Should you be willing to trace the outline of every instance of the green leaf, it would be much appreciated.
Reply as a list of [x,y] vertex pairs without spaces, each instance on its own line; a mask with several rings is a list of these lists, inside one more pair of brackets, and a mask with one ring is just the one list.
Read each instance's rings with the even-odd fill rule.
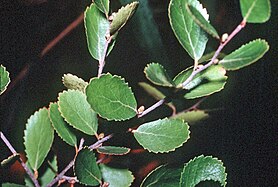
[[171,166],[167,165],[162,165],[153,170],[152,172],[148,174],[141,184],[140,187],[162,187],[160,186],[167,187],[175,187],[179,186],[180,179],[181,173],[183,168],[175,168]]
[[133,2],[119,9],[118,12],[112,14],[112,21],[110,27],[110,34],[111,36],[117,33],[127,22],[132,16],[136,10],[138,6],[139,2],[135,1],[137,2]]
[[196,157],[185,165],[181,176],[180,183],[181,186],[190,187],[195,187],[199,182],[209,180],[216,181],[220,182],[221,186],[225,186],[226,184],[226,179],[227,175],[225,172],[225,168],[223,165],[222,161],[219,160],[210,156],[203,157],[205,156],[202,155],[198,157]]
[[1,161],[1,168],[7,168],[14,164],[20,157],[20,154],[17,153],[17,154],[12,155],[5,159]]
[[72,89],[77,90],[84,92],[86,87],[89,84],[82,79],[76,76],[69,73],[68,74],[64,74],[64,75],[62,79],[64,86],[68,88],[68,89]]
[[0,67],[0,95],[5,91],[7,87],[10,82],[9,72],[5,70],[7,69],[2,65]]
[[130,152],[130,148],[123,147],[107,146],[102,146],[97,149],[97,150],[99,153],[111,155],[122,155],[126,154]]
[[39,167],[40,167],[47,155],[50,150],[54,137],[54,129],[52,128],[50,120],[48,116],[48,109],[44,108],[37,111],[29,118],[27,123],[26,125],[26,129],[24,132],[24,142],[26,155],[30,164],[31,168],[36,171],[37,171]]
[[75,174],[80,183],[87,185],[90,185],[95,186],[101,184],[101,173],[98,166],[96,162],[95,154],[90,149],[86,148],[83,148],[78,154],[75,160],[74,169]]
[[151,63],[147,65],[144,70],[145,73],[147,78],[153,83],[157,85],[171,87],[175,86],[174,85],[174,83],[172,79],[171,79],[162,65],[158,63]]
[[56,103],[51,103],[49,108],[49,113],[50,119],[54,128],[59,136],[61,137],[61,139],[70,145],[75,146],[77,145],[77,140],[75,134],[73,133],[73,129],[71,129],[69,125],[65,122],[61,115],[61,114],[58,109],[58,104]]
[[75,128],[85,133],[90,135],[94,135],[97,134],[98,123],[96,114],[91,108],[89,103],[87,102],[85,94],[79,91],[75,90],[69,90],[63,92],[59,94],[58,101],[59,111],[60,109],[61,114],[69,124],[73,126]]
[[241,47],[230,54],[224,57],[219,63],[220,64],[227,70],[237,70],[244,67],[249,65],[257,61],[261,58],[262,58],[265,53],[269,50],[269,46],[267,42],[264,40],[259,39],[249,42],[249,43],[242,46]]
[[132,174],[128,169],[124,169],[112,168],[107,166],[103,164],[100,164],[100,167],[102,175],[104,182],[108,182],[109,183],[109,187],[129,187],[133,181],[134,180],[134,176]]
[[186,6],[187,3],[191,6],[195,8],[204,18],[206,20],[208,20],[208,15],[206,11],[199,2],[200,1],[194,0],[171,0],[169,6],[169,15],[170,23],[175,35],[180,43],[183,47],[193,59],[197,60],[201,58],[203,54],[208,40],[207,35],[203,29],[196,23],[194,21],[190,13],[187,11]]
[[248,0],[240,0],[240,3],[241,13],[243,17],[247,22],[252,23],[263,23],[269,20],[271,12],[271,9],[270,0],[252,0],[254,1]]
[[89,51],[93,58],[97,59],[95,60],[100,60],[105,55],[104,52],[105,46],[107,42],[106,36],[109,31],[109,22],[104,15],[97,7],[95,3],[92,3],[90,7],[87,7],[86,12],[85,10],[84,21],[86,34],[88,46]]
[[194,21],[204,30],[209,34],[215,38],[218,39],[220,39],[219,35],[214,27],[210,24],[208,20],[203,17],[203,16],[195,7],[188,4],[186,4],[187,11],[190,13]]
[[[225,76],[226,72],[224,68],[219,65],[214,65],[196,75],[190,83],[186,85],[184,89],[188,90],[188,92],[183,96],[187,99],[194,99],[196,98],[205,96],[210,95],[223,89],[226,82],[227,76]],[[191,67],[179,73],[174,79],[175,84],[179,86],[181,84],[191,75],[193,68]]]
[[[47,186],[47,184],[51,182],[54,178],[56,175],[55,171],[58,171],[57,161],[57,157],[55,155],[50,163],[49,161],[50,167],[48,164],[48,167],[41,177],[39,179],[41,187],[42,186]],[[52,170],[53,168],[54,170],[54,171]]]
[[[150,95],[157,100],[160,100],[165,98],[166,96],[164,94],[154,87],[144,82],[139,82],[139,86],[140,86]],[[166,106],[167,104],[170,108],[175,110],[175,107],[171,101],[170,103],[166,103]]]
[[208,118],[209,117],[208,113],[207,113],[203,110],[198,110],[200,109],[196,110],[195,110],[183,112],[178,113],[170,118],[177,119],[182,119],[187,122],[190,124],[188,125],[193,125],[199,122]]
[[106,15],[106,17],[108,17],[109,9],[109,5],[110,1],[108,0],[94,0],[94,2],[98,9]]
[[170,119],[165,118],[161,120],[161,119],[141,125],[140,124],[139,128],[133,131],[134,135],[136,139],[143,147],[149,151],[156,153],[160,152],[161,153],[172,151],[179,147],[189,139],[189,135],[190,133],[188,124],[183,121],[179,119],[171,119]]
[[109,74],[104,74],[99,78],[93,78],[90,82],[86,89],[86,93],[88,101],[93,109],[102,117],[108,120],[113,120],[117,121],[126,120],[131,118],[135,116],[137,112],[136,107],[137,109],[137,104],[134,95],[131,90],[121,77],[117,76],[113,76]]
[[3,182],[2,187],[27,187],[24,185],[16,184],[12,183],[4,183]]

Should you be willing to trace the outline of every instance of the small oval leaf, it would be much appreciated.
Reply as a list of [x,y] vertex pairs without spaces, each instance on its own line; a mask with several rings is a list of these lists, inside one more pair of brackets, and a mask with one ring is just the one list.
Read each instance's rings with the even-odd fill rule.
[[237,70],[244,67],[249,65],[257,61],[261,58],[262,58],[265,53],[269,50],[269,46],[268,43],[264,40],[259,39],[251,41],[247,44],[241,46],[241,47],[230,54],[224,57],[219,63],[220,64],[227,70]]
[[11,166],[12,165],[20,158],[20,154],[16,153],[17,154],[12,155],[5,159],[1,161],[1,168],[5,169]]
[[96,162],[96,158],[94,152],[87,148],[83,148],[78,154],[75,160],[74,167],[74,171],[76,176],[80,183],[87,185],[90,185],[95,186],[101,184],[101,173],[98,166]]
[[39,167],[40,167],[47,155],[50,150],[54,137],[54,130],[51,124],[50,120],[48,116],[48,109],[44,108],[37,111],[29,118],[27,123],[26,125],[26,129],[24,132],[24,142],[26,155],[30,164],[31,168],[36,171],[37,171]]
[[208,15],[206,11],[199,2],[200,1],[194,0],[171,0],[169,6],[169,15],[170,23],[175,35],[180,43],[183,47],[193,59],[197,60],[201,58],[204,52],[208,38],[206,32],[196,23],[194,21],[191,15],[187,10],[186,8],[186,4],[188,4],[196,8],[205,19],[208,20]]
[[109,74],[104,74],[99,78],[93,78],[90,82],[86,89],[87,99],[93,109],[102,117],[108,120],[113,120],[117,121],[126,120],[131,118],[135,116],[137,111],[137,104],[134,95],[131,90],[121,77],[117,76],[113,76]]
[[157,85],[171,87],[175,86],[174,85],[174,83],[172,79],[171,79],[162,65],[158,63],[150,63],[145,67],[144,72],[147,78],[153,83]]
[[[219,65],[214,65],[197,74],[190,83],[186,85],[184,89],[188,90],[188,92],[183,96],[187,99],[194,99],[196,98],[205,96],[210,95],[223,89],[225,84],[226,84],[227,76],[225,76],[226,72],[224,68]],[[190,76],[193,70],[193,68],[191,67],[179,73],[174,79],[175,84],[179,86],[181,84]]]
[[134,179],[134,177],[131,172],[127,169],[124,169],[112,168],[103,164],[100,164],[100,167],[102,175],[104,182],[108,182],[109,183],[109,187],[129,187],[132,183]]
[[10,82],[10,80],[9,73],[3,65],[1,65],[0,68],[0,95],[5,91],[7,87]]
[[163,165],[161,166],[160,166],[155,169],[148,174],[141,184],[140,187],[157,187],[161,186],[168,187],[175,187],[179,186],[180,179],[183,168],[176,168],[169,165]]
[[102,59],[105,54],[104,53],[105,46],[107,42],[106,37],[108,31],[109,33],[109,22],[104,15],[97,7],[95,3],[92,3],[90,7],[87,7],[87,8],[84,15],[84,22],[87,40],[88,47],[89,51],[93,58],[97,59],[98,60]]
[[132,16],[136,10],[138,6],[139,2],[133,2],[119,9],[118,12],[112,14],[113,17],[112,20],[110,27],[110,34],[111,36],[117,33],[127,22]]
[[121,155],[128,154],[130,152],[130,148],[123,147],[107,146],[102,146],[98,148],[97,151],[102,154],[113,155]]
[[69,90],[63,92],[59,94],[58,101],[59,111],[60,109],[61,114],[67,122],[75,128],[87,134],[92,135],[96,135],[97,133],[98,124],[97,117],[96,113],[92,110],[89,103],[87,102],[85,94],[79,91],[75,90]]
[[209,117],[208,113],[207,113],[203,110],[202,110],[196,109],[198,110],[187,111],[178,113],[170,118],[177,119],[182,119],[187,122],[188,122],[189,125],[193,125],[199,122],[208,118]]
[[50,119],[54,128],[59,136],[61,137],[61,139],[67,143],[72,146],[76,146],[77,144],[77,140],[75,134],[73,133],[73,129],[66,123],[62,117],[60,112],[58,109],[58,104],[56,103],[51,103],[49,109],[49,113]]
[[64,74],[63,79],[62,77],[62,81],[65,87],[69,88],[67,89],[71,89],[78,90],[84,92],[86,87],[89,84],[82,79],[76,76],[69,73],[68,74]]
[[270,0],[252,0],[254,1],[248,0],[240,0],[240,3],[241,13],[243,17],[247,22],[252,23],[263,23],[269,20],[271,12],[271,9]]
[[108,0],[94,0],[94,2],[101,12],[103,12],[106,16],[107,17],[108,17],[109,9],[109,5],[110,1]]
[[211,180],[220,182],[221,186],[225,186],[226,184],[226,179],[227,175],[225,172],[225,168],[223,165],[222,161],[219,160],[210,156],[203,157],[205,156],[202,155],[198,157],[196,157],[190,161],[184,166],[180,181],[180,185],[183,186],[190,187],[194,187],[199,183],[202,181]]
[[158,152],[162,153],[172,151],[179,147],[189,139],[189,135],[190,133],[188,124],[183,121],[184,120],[176,119],[168,119],[166,118],[161,120],[161,119],[151,122],[140,125],[139,128],[133,131],[135,137],[138,142],[146,149],[151,152],[158,153]]
[[186,7],[188,11],[191,15],[194,21],[204,30],[209,34],[215,38],[218,39],[220,39],[219,35],[214,27],[210,24],[208,20],[204,18],[202,14],[193,6],[192,6],[189,4],[188,3]]

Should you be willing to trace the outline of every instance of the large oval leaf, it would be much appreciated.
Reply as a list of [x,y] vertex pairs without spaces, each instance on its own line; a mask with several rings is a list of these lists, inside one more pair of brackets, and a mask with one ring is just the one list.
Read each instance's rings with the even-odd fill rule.
[[226,56],[219,62],[225,69],[230,70],[236,70],[242,68],[251,64],[262,58],[265,53],[269,50],[269,46],[267,42],[264,40],[259,39],[252,41],[242,46],[241,47],[230,54]]
[[75,128],[85,133],[90,135],[94,135],[97,134],[98,123],[96,114],[91,108],[89,103],[87,102],[85,94],[77,90],[69,90],[63,92],[59,94],[58,101],[59,109],[61,113],[61,114],[67,122]]
[[134,176],[132,174],[128,169],[124,169],[112,168],[103,164],[100,164],[100,167],[102,175],[104,182],[105,182],[109,183],[109,187],[129,187],[133,181],[134,180]]
[[65,122],[61,115],[60,111],[58,109],[58,104],[56,103],[51,103],[49,109],[49,115],[53,126],[57,133],[62,139],[64,141],[70,145],[75,146],[77,145],[77,140],[75,134],[73,133],[73,129],[71,129],[69,125]]
[[133,131],[134,135],[136,139],[143,147],[149,151],[156,153],[160,152],[160,153],[172,151],[179,147],[189,139],[189,135],[190,133],[188,124],[183,121],[184,120],[176,119],[170,119],[164,118],[166,119],[160,119],[152,122],[146,123],[142,125],[137,129]]
[[270,0],[240,0],[240,3],[241,13],[243,17],[247,22],[252,23],[263,23],[267,21],[270,17],[271,10],[270,6]]
[[112,76],[110,73],[102,75],[100,78],[93,78],[90,82],[86,89],[86,93],[88,101],[93,109],[102,117],[108,120],[115,120],[117,121],[129,119],[135,116],[137,111],[137,104],[134,95],[131,90],[121,77],[117,76]]
[[0,67],[0,95],[5,91],[7,87],[10,82],[9,72],[5,70],[7,69],[2,65]]
[[[227,76],[225,76],[226,72],[224,68],[219,65],[214,65],[199,73],[193,78],[191,82],[183,88],[189,91],[183,96],[187,99],[192,99],[209,95],[219,91],[223,89],[226,82]],[[189,68],[179,73],[174,79],[175,84],[179,86],[181,84],[190,76],[193,70],[193,68]]]
[[196,157],[190,161],[184,166],[180,181],[180,186],[185,187],[194,187],[199,183],[202,181],[211,180],[220,182],[221,186],[225,186],[226,184],[226,179],[227,175],[225,172],[225,168],[223,165],[222,161],[219,160],[210,156],[203,157],[205,156],[202,155],[198,157]]
[[191,15],[187,10],[186,8],[186,4],[188,4],[196,8],[205,19],[208,20],[208,15],[206,11],[199,2],[200,1],[194,0],[171,0],[169,6],[169,17],[171,26],[176,36],[180,43],[188,53],[193,59],[197,60],[201,58],[203,54],[208,40],[207,35],[203,29],[196,23],[194,21]]
[[147,78],[153,83],[157,85],[172,87],[174,86],[174,83],[172,79],[171,79],[162,65],[158,63],[151,63],[146,66],[144,70],[145,73]]
[[86,148],[83,148],[78,154],[75,160],[74,167],[74,171],[76,176],[80,183],[87,185],[90,185],[95,186],[101,184],[101,173],[98,166],[96,162],[95,154],[90,149]]
[[84,19],[85,28],[87,39],[88,47],[89,51],[93,58],[97,59],[98,60],[102,59],[105,54],[104,53],[107,41],[106,39],[106,35],[109,34],[109,22],[106,18],[104,14],[98,9],[95,3],[92,3],[91,6],[86,9]]
[[141,187],[161,187],[159,186],[168,187],[175,187],[179,186],[180,179],[182,170],[184,168],[175,168],[168,165],[162,165],[155,169],[150,173],[147,176],[143,181],[140,186]]
[[113,15],[113,19],[110,26],[110,34],[111,36],[117,33],[127,22],[132,16],[136,10],[138,6],[139,2],[133,2],[119,9],[118,12],[114,13]]
[[36,171],[37,171],[39,167],[40,167],[47,155],[49,151],[53,141],[54,137],[54,130],[51,124],[50,120],[48,116],[48,111],[45,107],[36,112],[29,118],[27,123],[26,125],[26,129],[24,132],[24,142],[26,155],[30,164],[31,168]]

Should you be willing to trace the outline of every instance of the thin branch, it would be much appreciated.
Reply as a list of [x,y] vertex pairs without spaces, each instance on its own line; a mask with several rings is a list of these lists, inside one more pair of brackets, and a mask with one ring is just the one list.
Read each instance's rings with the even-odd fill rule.
[[89,146],[90,150],[91,148],[92,150],[97,148],[101,146],[103,142],[104,142],[110,139],[111,137],[112,139],[113,134],[111,134],[99,140],[95,143],[93,145]]
[[[196,74],[201,73],[199,72],[203,71],[215,63],[216,58],[217,58],[222,50],[231,39],[245,27],[246,23],[246,22],[244,19],[232,32],[225,41],[220,41],[219,47],[218,48],[212,58],[210,62],[203,66],[196,66],[196,61],[194,61],[194,66],[193,71],[189,77],[181,84],[182,89],[183,88],[192,81]],[[150,112],[165,103],[165,99],[166,98],[162,99],[150,107],[140,114],[139,113],[138,118],[142,117]]]
[[[33,182],[35,186],[36,187],[40,187],[39,183],[38,182],[33,174],[27,166],[20,157],[19,160],[20,163],[25,170],[26,172],[29,176]],[[4,135],[1,131],[1,138],[4,142],[6,145],[14,155],[18,153],[16,151],[13,147],[9,141]]]

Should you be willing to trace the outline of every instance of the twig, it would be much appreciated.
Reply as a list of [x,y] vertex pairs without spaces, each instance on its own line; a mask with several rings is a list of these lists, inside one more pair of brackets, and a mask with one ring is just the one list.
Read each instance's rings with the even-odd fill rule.
[[[27,166],[20,157],[19,160],[20,163],[25,170],[26,172],[29,176],[33,182],[35,186],[36,187],[40,187],[39,183],[38,182],[33,174]],[[6,137],[5,137],[3,133],[1,131],[1,138],[4,142],[6,145],[14,155],[18,153],[16,151],[13,147]]]
[[[197,74],[206,69],[215,63],[216,58],[217,58],[222,50],[229,41],[238,33],[244,28],[246,24],[246,20],[243,20],[233,31],[228,37],[225,41],[220,41],[220,45],[219,46],[212,58],[210,62],[203,66],[199,66],[195,67],[196,63],[194,60],[194,66],[193,71],[191,74],[181,85],[182,88],[186,88],[184,87],[191,82],[195,76]],[[166,98],[162,99],[150,107],[140,114],[139,113],[138,118],[142,117],[150,112],[165,103],[165,99]],[[180,87],[179,89],[181,89]]]
[[101,146],[103,142],[104,142],[110,139],[111,137],[112,139],[113,134],[111,134],[99,140],[95,143],[93,145],[89,146],[90,150],[91,148],[92,150],[97,148]]

